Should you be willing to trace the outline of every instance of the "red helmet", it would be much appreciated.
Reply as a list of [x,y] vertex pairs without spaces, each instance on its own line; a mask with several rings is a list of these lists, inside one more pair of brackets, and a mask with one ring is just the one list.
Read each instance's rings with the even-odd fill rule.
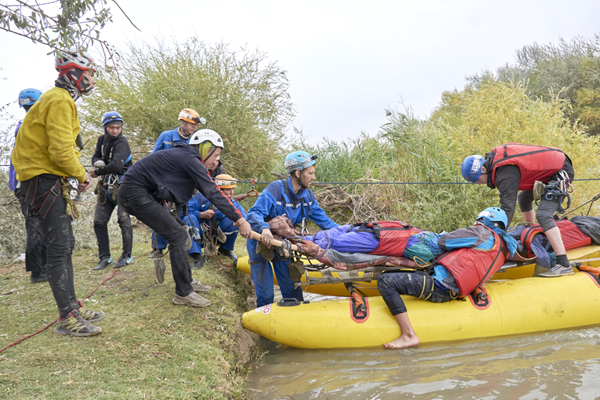
[[74,68],[85,71],[92,69],[95,73],[96,69],[96,66],[93,60],[86,51],[80,50],[72,49],[68,51],[57,50],[55,58],[55,68],[61,75]]

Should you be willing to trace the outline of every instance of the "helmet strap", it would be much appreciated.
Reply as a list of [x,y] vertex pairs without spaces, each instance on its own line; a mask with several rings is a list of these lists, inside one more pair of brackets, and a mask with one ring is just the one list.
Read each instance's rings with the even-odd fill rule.
[[[209,159],[216,150],[216,147],[209,147],[209,148],[207,152],[206,157],[203,157],[204,162]],[[212,151],[209,150],[213,149],[212,150]]]

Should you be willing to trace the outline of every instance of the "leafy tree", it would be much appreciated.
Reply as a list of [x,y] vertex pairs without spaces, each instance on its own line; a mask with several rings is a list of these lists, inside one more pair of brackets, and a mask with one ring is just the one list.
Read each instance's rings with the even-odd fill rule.
[[119,77],[113,73],[100,73],[95,91],[83,107],[82,118],[86,132],[101,132],[100,119],[103,113],[110,110],[118,110],[125,120],[124,132],[139,150],[149,151],[161,132],[178,127],[178,115],[182,108],[193,108],[208,121],[199,127],[214,129],[223,137],[225,144],[222,160],[228,172],[239,178],[266,177],[281,157],[280,143],[284,131],[294,114],[294,109],[289,96],[286,72],[272,62],[268,62],[265,54],[246,50],[232,51],[224,43],[210,47],[195,37],[183,43],[174,42],[171,48],[162,41],[153,46],[146,44],[139,47],[131,44],[128,52],[122,55]]
[[[115,52],[112,46],[107,42],[100,39],[100,33],[107,23],[112,22],[112,15],[107,0],[52,0],[41,3],[35,0],[4,0],[0,5],[0,29],[29,39],[34,42],[48,46],[53,49],[69,49],[74,46],[85,49],[95,42],[101,46],[106,59],[113,59]],[[116,1],[111,0],[116,6],[123,11]]]
[[[431,120],[439,127],[447,145],[441,155],[453,160],[459,174],[459,167],[464,157],[470,154],[484,154],[496,146],[509,142],[517,142],[562,148],[574,163],[575,178],[595,178],[599,175],[597,159],[600,151],[598,140],[586,135],[579,125],[572,125],[565,117],[565,113],[569,106],[568,102],[555,97],[546,102],[540,99],[534,100],[527,95],[526,89],[522,84],[489,81],[480,83],[477,88],[470,84],[464,90],[444,94],[442,104],[432,114]],[[574,183],[575,191],[572,195],[573,206],[584,203],[600,192],[600,185],[596,181]]]
[[[566,100],[570,103],[571,107],[564,107],[565,115],[569,116],[572,124],[578,120],[588,127],[587,133],[591,135],[600,135],[600,105],[598,100],[600,96],[600,34],[596,34],[592,39],[577,37],[568,42],[561,38],[557,45],[552,44],[540,45],[536,43],[524,46],[516,55],[516,64],[507,64],[497,70],[496,78],[500,81],[520,83],[524,85],[529,96],[534,99],[540,98],[547,102],[551,102],[555,97]],[[469,79],[474,83],[484,82],[494,75],[490,72],[486,71]]]

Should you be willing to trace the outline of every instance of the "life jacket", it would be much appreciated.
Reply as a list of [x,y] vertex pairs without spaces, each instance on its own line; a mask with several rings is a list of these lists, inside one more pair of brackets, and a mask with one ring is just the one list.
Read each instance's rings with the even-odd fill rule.
[[[567,250],[584,246],[591,244],[591,238],[583,233],[573,222],[565,218],[556,221],[556,224],[560,231],[565,249]],[[544,233],[544,232],[540,224],[536,224],[527,227],[521,232],[520,241],[523,247],[523,252],[525,257],[535,257],[534,253],[531,249],[531,244],[535,235],[539,233]]]
[[516,143],[509,143],[496,147],[491,151],[494,155],[491,167],[492,172],[491,179],[495,187],[495,175],[498,167],[506,165],[517,165],[521,174],[521,179],[519,185],[519,190],[533,190],[535,181],[540,181],[546,184],[551,176],[563,168],[565,161],[565,155],[563,151],[557,148],[531,145],[527,145]]
[[462,248],[446,252],[437,259],[436,263],[442,265],[451,272],[455,279],[458,286],[461,298],[468,296],[471,292],[481,285],[486,281],[503,266],[508,255],[508,250],[504,242],[499,235],[486,227],[494,236],[494,245],[492,249],[485,250],[470,248]]
[[422,232],[422,230],[413,227],[400,221],[375,221],[373,222],[365,222],[353,225],[349,227],[348,231],[355,230],[359,232],[372,232],[375,238],[379,240],[379,246],[368,254],[375,255],[402,257],[408,241],[409,237],[415,234]]

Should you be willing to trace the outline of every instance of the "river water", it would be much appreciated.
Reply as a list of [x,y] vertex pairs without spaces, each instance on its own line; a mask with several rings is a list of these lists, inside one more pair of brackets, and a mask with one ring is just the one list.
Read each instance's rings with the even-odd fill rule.
[[411,399],[571,399],[600,400],[600,326],[581,329],[490,339],[420,345],[415,348],[395,350],[376,348],[324,350],[297,349],[275,344],[264,339],[263,343],[270,351],[255,364],[247,386],[247,399],[292,399],[297,400],[320,399],[357,399],[364,400]]

